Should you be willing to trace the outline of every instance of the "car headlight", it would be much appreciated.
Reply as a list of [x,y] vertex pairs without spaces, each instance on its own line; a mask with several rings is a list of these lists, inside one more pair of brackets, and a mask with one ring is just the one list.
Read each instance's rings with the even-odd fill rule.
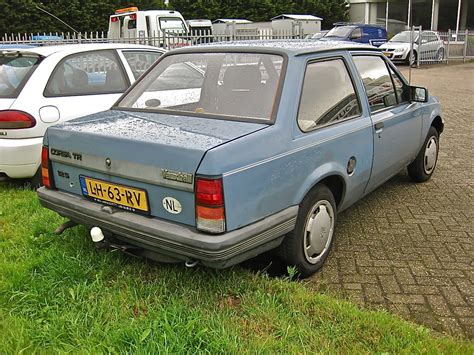
[[405,49],[403,48],[396,48],[395,51],[395,53],[401,53],[405,52]]

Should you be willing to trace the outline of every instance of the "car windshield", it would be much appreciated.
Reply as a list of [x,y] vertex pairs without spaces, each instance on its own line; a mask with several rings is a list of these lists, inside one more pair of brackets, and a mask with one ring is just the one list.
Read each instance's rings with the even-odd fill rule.
[[[395,42],[406,43],[410,43],[411,32],[409,31],[404,31],[397,34],[388,41],[391,42]],[[414,33],[414,42],[417,42],[417,39],[418,37],[416,33]]]
[[42,58],[33,54],[23,54],[19,52],[3,51],[5,52],[0,51],[0,98],[15,98],[18,96],[19,92]]
[[145,111],[163,111],[185,114],[191,113],[200,115],[213,117],[217,115],[221,118],[249,118],[261,121],[269,121],[272,117],[284,57],[278,55],[257,53],[216,53],[196,53],[176,54],[165,57],[119,102],[118,107],[137,109]]
[[339,27],[335,27],[328,32],[324,37],[348,37],[351,32],[353,29],[353,27],[341,26],[337,26]]

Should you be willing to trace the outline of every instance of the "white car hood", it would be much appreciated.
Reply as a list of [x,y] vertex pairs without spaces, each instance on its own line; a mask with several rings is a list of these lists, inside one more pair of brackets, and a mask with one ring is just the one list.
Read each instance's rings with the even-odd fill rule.
[[[402,48],[406,50],[408,50],[410,49],[410,45],[409,43],[395,42],[387,42],[383,44],[378,48],[385,49],[393,49]],[[414,48],[416,45],[417,44],[414,44]]]

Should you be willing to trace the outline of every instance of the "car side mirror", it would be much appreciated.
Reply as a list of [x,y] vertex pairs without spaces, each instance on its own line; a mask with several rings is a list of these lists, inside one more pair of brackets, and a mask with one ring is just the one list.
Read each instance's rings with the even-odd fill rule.
[[410,101],[413,102],[421,102],[423,103],[428,102],[428,91],[426,88],[420,87],[410,86]]

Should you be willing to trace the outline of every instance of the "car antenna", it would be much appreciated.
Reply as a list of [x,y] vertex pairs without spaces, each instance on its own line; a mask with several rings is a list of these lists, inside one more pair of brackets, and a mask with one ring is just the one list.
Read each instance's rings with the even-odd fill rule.
[[36,4],[34,4],[37,9],[45,13],[50,16],[59,21],[66,26],[75,32],[76,34],[82,38],[84,38],[81,34],[81,33],[76,30],[71,26],[64,21],[52,14],[35,3]]

